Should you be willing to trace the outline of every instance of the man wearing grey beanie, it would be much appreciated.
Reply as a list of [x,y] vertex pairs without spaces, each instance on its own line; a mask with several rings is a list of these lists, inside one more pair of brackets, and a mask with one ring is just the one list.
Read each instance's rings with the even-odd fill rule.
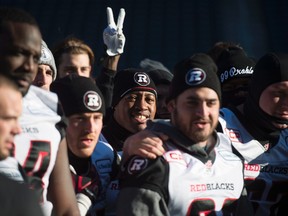
[[41,88],[49,91],[51,83],[55,80],[57,75],[57,71],[54,58],[52,53],[45,42],[45,41],[42,40],[41,45],[41,54],[40,59],[38,63],[38,71],[36,76],[32,84]]

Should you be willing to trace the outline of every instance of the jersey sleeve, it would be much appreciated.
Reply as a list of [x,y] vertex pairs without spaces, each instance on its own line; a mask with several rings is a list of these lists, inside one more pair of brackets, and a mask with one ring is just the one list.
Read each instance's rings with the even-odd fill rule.
[[61,104],[59,100],[58,102],[57,107],[57,114],[61,117],[60,121],[55,124],[57,125],[55,125],[61,136],[61,140],[62,139],[66,136],[66,129],[68,125],[68,121],[67,117],[65,117],[63,109]]
[[120,191],[117,202],[117,215],[168,215],[167,204],[169,199],[168,196],[168,185],[169,167],[166,161],[161,157],[154,160],[150,160],[139,156],[133,156],[121,168],[120,180]]
[[168,209],[166,204],[163,198],[156,192],[148,189],[129,187],[120,190],[118,197],[118,199],[116,209],[116,215],[120,215],[118,216],[124,215],[147,216],[154,215],[165,216],[169,215]]
[[100,73],[96,78],[96,83],[104,97],[105,104],[106,108],[109,108],[111,106],[113,89],[114,87],[114,78],[116,74],[116,71],[103,67]]

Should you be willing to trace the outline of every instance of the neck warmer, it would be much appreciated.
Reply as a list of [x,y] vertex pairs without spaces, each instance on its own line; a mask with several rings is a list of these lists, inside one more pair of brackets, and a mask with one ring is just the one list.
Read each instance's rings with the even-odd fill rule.
[[266,88],[273,84],[284,81],[288,81],[288,55],[284,54],[268,53],[259,59],[255,66],[248,92],[247,100],[245,101],[243,111],[246,119],[247,125],[246,125],[248,130],[258,141],[267,140],[272,144],[277,141],[280,133],[281,129],[275,127],[272,123],[288,124],[288,120],[285,120],[274,117],[266,113],[260,108],[259,103],[261,95]]

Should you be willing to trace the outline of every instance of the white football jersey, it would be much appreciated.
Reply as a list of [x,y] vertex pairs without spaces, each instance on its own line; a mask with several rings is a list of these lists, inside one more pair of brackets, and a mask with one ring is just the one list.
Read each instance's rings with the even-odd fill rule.
[[213,205],[215,212],[221,212],[222,208],[239,198],[243,188],[243,165],[240,159],[232,153],[231,144],[224,139],[228,139],[219,133],[219,145],[215,146],[216,159],[213,164],[210,160],[205,163],[197,158],[176,149],[173,149],[167,152],[163,155],[169,166],[169,194],[174,195],[169,197],[169,203],[168,207],[171,215],[187,215],[191,214],[195,215],[200,212],[194,212],[200,209],[203,211],[210,209]]
[[244,185],[243,166],[243,162],[233,151],[231,143],[227,136],[221,133],[213,133],[216,142],[212,149],[208,152],[198,146],[192,141],[169,124],[158,121],[157,123],[147,125],[148,129],[169,134],[169,140],[164,142],[163,146],[166,151],[162,156],[155,159],[148,159],[137,156],[132,157],[121,167],[120,182],[120,192],[118,197],[117,210],[117,214],[122,215],[136,214],[149,215],[218,215],[234,215],[239,211],[237,200],[241,197]]
[[254,203],[255,215],[272,215],[277,213],[277,205],[283,196],[283,194],[288,194],[288,130],[282,130],[278,142],[275,146],[268,148],[269,143],[263,145],[253,138],[250,133],[246,130],[237,117],[231,110],[224,108],[221,109],[219,121],[222,127],[224,133],[228,135],[233,145],[245,159],[245,168],[244,172],[246,181],[248,182],[247,186],[250,200]]
[[29,182],[32,188],[41,193],[42,197],[42,203],[45,210],[45,214],[50,215],[52,206],[47,200],[47,190],[49,183],[49,178],[54,166],[61,137],[61,135],[55,125],[62,119],[57,113],[58,98],[55,93],[49,92],[35,86],[31,86],[23,101],[23,112],[20,120],[20,124],[23,132],[15,137],[15,150],[14,155],[26,172],[28,176]]

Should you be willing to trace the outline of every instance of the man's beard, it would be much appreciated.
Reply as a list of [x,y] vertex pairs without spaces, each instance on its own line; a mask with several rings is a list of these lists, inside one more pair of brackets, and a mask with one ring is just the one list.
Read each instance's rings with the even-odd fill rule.
[[[202,142],[206,141],[211,135],[214,129],[211,125],[211,128],[209,132],[205,132],[208,130],[193,130],[192,133],[188,131],[184,130],[186,131],[181,130],[182,133],[190,139],[194,141],[195,143]],[[174,125],[179,129],[181,128],[186,129],[187,127],[182,127],[180,126],[184,124],[181,122],[181,118],[178,117],[180,116],[178,111],[175,107],[175,110],[173,112]],[[187,134],[188,133],[190,134]]]

